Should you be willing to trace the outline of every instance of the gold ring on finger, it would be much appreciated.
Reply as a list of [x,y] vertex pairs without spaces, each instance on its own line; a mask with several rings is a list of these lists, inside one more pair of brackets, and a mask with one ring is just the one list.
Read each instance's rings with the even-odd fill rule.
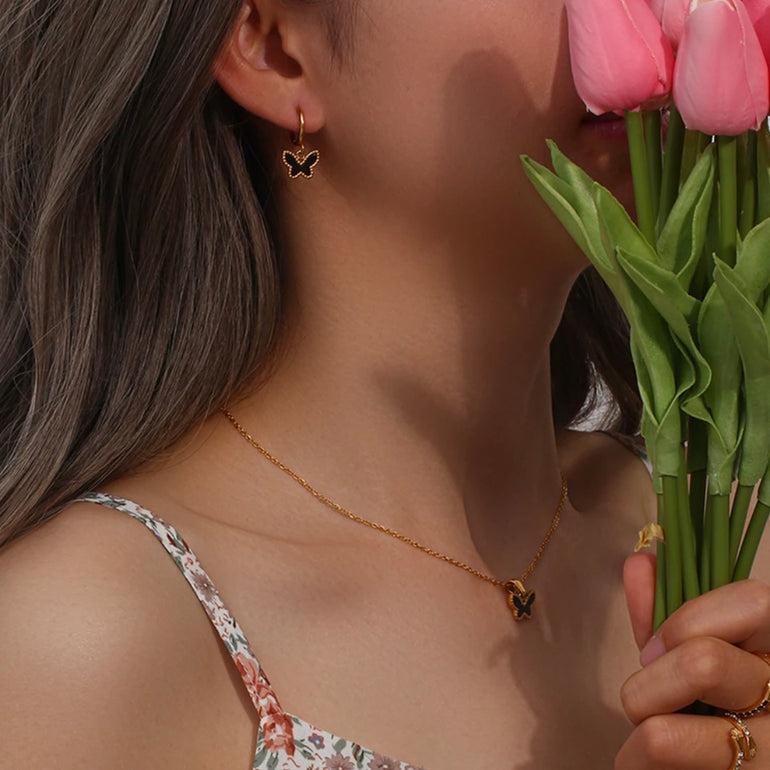
[[[727,712],[736,716],[741,719],[747,719],[757,715],[766,710],[770,702],[770,680],[765,684],[765,689],[761,698],[756,703],[749,707],[740,711]],[[770,654],[756,652],[752,654],[761,659],[770,667]]]
[[744,721],[733,713],[725,713],[720,716],[730,722],[731,728],[729,735],[734,754],[729,770],[740,770],[743,763],[753,760],[756,756],[757,752],[756,745],[749,728]]

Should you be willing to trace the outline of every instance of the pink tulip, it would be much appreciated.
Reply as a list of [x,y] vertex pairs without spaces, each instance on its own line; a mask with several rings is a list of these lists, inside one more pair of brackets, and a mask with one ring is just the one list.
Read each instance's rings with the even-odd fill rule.
[[683,31],[685,21],[690,11],[691,0],[649,0],[651,8],[661,24],[664,32],[675,50],[678,48]]
[[741,0],[692,0],[692,9],[686,21],[678,52],[674,80],[674,100],[688,128],[712,135],[738,135],[750,129],[758,129],[767,116],[770,108],[770,88],[767,63],[747,10]]
[[566,0],[573,76],[578,93],[593,114],[660,107],[668,101],[671,90],[674,61],[672,48],[666,37],[647,0]]
[[757,34],[767,62],[770,63],[770,0],[744,0],[744,4]]

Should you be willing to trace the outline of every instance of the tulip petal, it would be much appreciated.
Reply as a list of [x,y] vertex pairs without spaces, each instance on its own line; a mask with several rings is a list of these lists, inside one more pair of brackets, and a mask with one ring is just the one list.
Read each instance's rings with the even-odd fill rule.
[[744,4],[747,10],[765,56],[767,62],[770,64],[770,0],[744,0]]
[[691,0],[650,0],[650,6],[656,16],[661,24],[664,32],[675,50],[677,49],[682,37],[685,21],[689,13],[690,9]]
[[712,135],[736,136],[750,129],[757,129],[767,117],[770,106],[770,87],[767,63],[746,9],[740,0],[708,0],[693,9],[687,20],[678,53],[674,78],[674,100],[688,128]]
[[673,51],[657,19],[645,0],[566,0],[573,76],[579,95],[594,114],[625,110],[634,110],[644,106],[660,106],[667,101],[671,90],[673,67]]

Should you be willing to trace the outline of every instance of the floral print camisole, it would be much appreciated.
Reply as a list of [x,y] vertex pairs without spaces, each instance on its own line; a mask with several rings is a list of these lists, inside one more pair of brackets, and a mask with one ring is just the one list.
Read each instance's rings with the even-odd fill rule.
[[259,717],[259,724],[253,770],[421,770],[406,763],[382,755],[361,746],[356,741],[340,737],[318,728],[298,717],[283,710],[271,685],[242,630],[223,602],[215,586],[195,555],[175,528],[157,516],[133,502],[105,494],[96,493],[83,496],[79,501],[99,504],[127,514],[142,522],[157,538],[172,558],[196,595],[234,662]]

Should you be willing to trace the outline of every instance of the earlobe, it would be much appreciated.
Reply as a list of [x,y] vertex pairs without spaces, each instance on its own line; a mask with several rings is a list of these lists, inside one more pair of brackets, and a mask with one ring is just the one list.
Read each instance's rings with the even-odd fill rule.
[[220,87],[237,103],[252,114],[289,131],[296,131],[298,108],[302,109],[306,117],[306,127],[309,133],[319,130],[323,124],[323,113],[319,101],[308,87],[301,63],[285,51],[282,40],[282,25],[290,22],[279,15],[280,5],[272,0],[244,0],[239,16],[215,62],[213,74]]

